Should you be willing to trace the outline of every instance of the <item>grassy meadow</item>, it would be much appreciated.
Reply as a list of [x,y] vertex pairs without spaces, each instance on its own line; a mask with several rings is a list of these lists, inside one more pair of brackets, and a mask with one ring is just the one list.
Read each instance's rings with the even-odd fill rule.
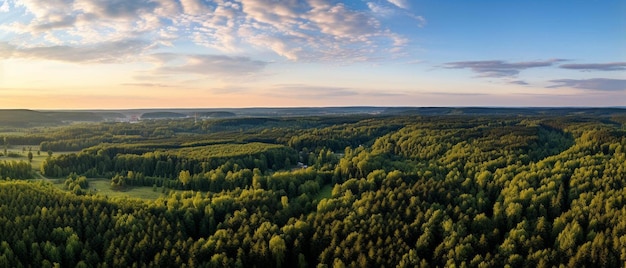
[[89,190],[93,190],[96,194],[109,197],[116,198],[134,198],[154,200],[158,198],[167,195],[162,192],[162,188],[158,187],[155,192],[153,187],[139,186],[141,187],[126,187],[121,190],[115,190],[111,188],[111,180],[104,178],[92,178],[88,179],[89,183]]

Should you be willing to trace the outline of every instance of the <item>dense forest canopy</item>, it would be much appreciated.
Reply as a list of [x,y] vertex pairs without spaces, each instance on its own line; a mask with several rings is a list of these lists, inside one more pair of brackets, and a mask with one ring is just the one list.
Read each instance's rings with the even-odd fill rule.
[[[275,117],[257,116],[144,120],[135,123],[107,122],[24,128],[17,125],[4,129],[2,141],[4,151],[0,164],[0,267],[71,267],[118,266],[235,267],[481,267],[624,266],[626,256],[626,109],[547,110],[478,108],[391,108],[376,114],[363,114],[364,107],[357,107],[354,114]],[[138,193],[145,190],[154,192],[158,198],[112,198],[106,192]],[[107,189],[94,187],[106,179]]]

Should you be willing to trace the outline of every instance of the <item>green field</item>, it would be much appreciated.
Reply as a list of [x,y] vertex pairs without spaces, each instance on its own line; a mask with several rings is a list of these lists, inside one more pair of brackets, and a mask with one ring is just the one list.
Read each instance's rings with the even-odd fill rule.
[[157,191],[155,192],[152,187],[127,187],[120,191],[111,189],[111,180],[103,178],[98,178],[94,179],[89,179],[89,190],[94,190],[96,194],[109,197],[124,198],[135,198],[153,200],[166,195],[161,192],[162,188],[157,188]]
[[[160,197],[166,197],[166,194],[162,193],[162,188],[158,187],[156,193],[152,187],[127,187],[121,190],[113,190],[111,187],[111,180],[104,178],[88,178],[89,186],[88,190],[92,190],[94,194],[106,197],[115,198],[134,198],[146,200],[155,200]],[[63,182],[66,179],[51,179],[43,177],[40,173],[36,174],[51,184],[56,188],[65,191],[67,191]],[[170,189],[167,191],[174,191]]]
[[19,135],[25,135],[29,133],[25,131],[15,130],[16,131],[8,130],[0,130],[0,137],[8,136]]
[[[40,152],[38,155],[39,145],[13,145],[8,147],[7,151],[8,155],[12,153],[20,156],[11,156],[13,157],[4,156],[0,157],[0,161],[28,161],[28,156],[29,148],[33,155],[33,158],[31,162],[31,165],[34,172],[39,173],[41,165],[48,156],[48,152]],[[64,151],[62,152],[53,152],[53,156],[61,155],[63,154],[78,153],[75,151]],[[0,149],[0,153],[4,154],[4,148]]]
[[[0,152],[4,156],[0,157],[0,161],[4,160],[9,161],[28,161],[28,153],[30,148],[33,155],[33,160],[31,163],[33,167],[33,170],[38,170],[41,163],[45,158],[48,154],[41,153],[41,157],[37,155],[37,151],[39,147],[38,145],[11,145],[13,146],[8,146],[7,151],[7,155],[4,155],[4,146],[0,148]],[[6,156],[9,154],[16,154],[20,156]]]
[[[48,153],[46,152],[41,152],[40,155],[37,155],[36,151],[33,151],[33,159],[31,163],[33,170],[38,172],[43,161],[48,157]],[[64,152],[53,152],[53,156],[65,154],[76,153],[78,152],[71,151],[68,151]],[[19,159],[22,159],[26,161],[29,159],[25,156],[24,157]],[[27,151],[25,155],[27,155]]]

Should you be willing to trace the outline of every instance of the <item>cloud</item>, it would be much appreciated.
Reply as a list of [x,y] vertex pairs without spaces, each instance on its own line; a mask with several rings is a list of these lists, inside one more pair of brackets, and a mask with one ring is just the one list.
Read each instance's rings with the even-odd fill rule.
[[149,24],[153,24],[149,28],[152,30],[159,26],[159,21],[154,19],[158,9],[160,6],[160,2],[145,0],[135,0],[131,1],[119,0],[112,0],[108,1],[98,0],[51,0],[47,1],[31,0],[19,1],[17,5],[24,8],[25,12],[32,14],[33,18],[27,25],[30,30],[35,34],[45,31],[62,28],[67,28],[75,30],[71,33],[84,38],[78,30],[92,29],[120,32],[133,31],[132,28],[144,28]]
[[407,1],[405,0],[388,0],[388,2],[398,7],[405,9],[409,9],[409,6]]
[[421,28],[426,22],[424,18],[409,13],[407,0],[391,0],[387,3],[381,1],[367,3],[369,9],[346,4],[331,0],[287,0],[283,1],[265,0],[109,0],[25,0],[16,2],[17,12],[29,15],[0,26],[0,31],[21,36],[10,41],[12,45],[20,47],[82,46],[88,44],[108,43],[131,39],[142,39],[154,44],[174,46],[175,41],[184,42],[188,41],[232,55],[240,55],[254,51],[270,51],[288,60],[319,61],[365,61],[399,55],[408,42],[405,37],[383,26],[379,19],[382,14],[392,12],[395,7],[404,8],[404,12],[393,11],[393,15],[411,17],[417,20]]
[[453,62],[445,63],[443,67],[450,69],[469,69],[479,74],[479,77],[512,77],[518,75],[523,70],[531,68],[546,67],[551,66],[558,62],[565,61],[561,59],[549,59],[551,60],[540,61],[518,62],[509,63],[501,60],[483,61],[473,61]]
[[220,55],[189,55],[167,54],[156,54],[152,56],[161,60],[164,65],[155,70],[159,73],[190,73],[202,75],[218,75],[221,77],[231,77],[254,74],[259,72],[265,68],[269,63],[264,61],[254,60],[247,57],[232,57]]
[[157,2],[146,0],[135,0],[131,1],[123,0],[76,0],[74,5],[83,10],[87,14],[94,14],[102,18],[134,18],[135,16],[144,14],[149,12],[153,12],[158,5]]
[[516,81],[512,81],[508,82],[511,84],[522,85],[528,85],[530,84],[522,80],[514,80]]
[[61,61],[87,63],[102,63],[125,62],[134,58],[143,51],[150,45],[146,42],[142,40],[123,40],[114,42],[106,42],[92,45],[78,46],[54,46],[30,47],[18,47],[5,42],[0,42],[0,58],[21,58],[40,59]]
[[422,28],[426,26],[427,24],[427,20],[422,16],[416,16],[412,15],[412,16],[418,23],[418,27]]
[[[374,15],[385,18],[388,18],[399,15],[405,15],[410,18],[416,21],[419,28],[424,28],[427,24],[427,20],[422,16],[414,14],[407,10],[408,8],[403,9],[405,10],[398,10],[398,5],[391,3],[393,2],[389,0],[390,4],[382,4],[374,2],[367,2],[368,7]],[[404,3],[404,1],[398,1]]]
[[626,62],[614,62],[610,63],[600,63],[578,64],[564,64],[559,66],[560,68],[567,69],[579,70],[588,71],[617,71],[626,70]]
[[271,0],[241,0],[242,10],[249,17],[259,22],[274,26],[278,23],[283,23],[286,25],[292,25],[297,22],[304,7],[299,1],[281,1],[279,2]]
[[381,5],[377,3],[373,2],[367,2],[367,5],[370,10],[374,13],[381,16],[386,17],[393,15],[395,13],[393,9],[389,7]]
[[453,96],[459,96],[463,97],[474,96],[484,96],[489,95],[491,94],[483,93],[478,93],[474,92],[470,93],[464,92],[444,92],[428,91],[424,91],[426,92],[421,92],[422,94],[431,95]]
[[214,88],[208,90],[213,94],[223,95],[232,94],[250,94],[250,92],[254,91],[254,89],[246,87],[229,85],[229,86]]
[[338,4],[328,8],[317,8],[310,11],[308,17],[310,21],[314,22],[320,31],[336,38],[353,41],[366,41],[368,36],[374,34],[379,26],[379,22],[374,18],[367,15],[367,13],[349,10],[344,4]]
[[185,14],[195,15],[199,15],[203,14],[207,12],[207,7],[199,0],[180,0],[183,10]]
[[8,0],[4,0],[0,6],[0,13],[9,12],[10,8]]
[[394,42],[394,36],[381,28],[380,23],[371,13],[351,9],[341,3],[334,4],[325,0],[312,0],[307,2],[289,1],[274,2],[243,0],[242,5],[242,11],[246,14],[245,19],[253,22],[239,25],[238,34],[247,36],[243,40],[258,48],[270,49],[279,55],[291,60],[320,61],[360,61],[367,60],[377,51],[376,47],[386,42]]
[[33,29],[37,31],[44,31],[57,29],[62,28],[72,27],[75,23],[76,21],[76,17],[67,16],[65,17],[61,17],[59,20],[42,22],[41,24],[33,25]]
[[272,93],[279,97],[284,97],[305,99],[318,98],[324,98],[343,97],[354,96],[359,94],[356,90],[348,88],[343,87],[321,86],[317,86],[301,84],[280,84],[272,86]]
[[143,87],[162,88],[166,88],[175,87],[173,86],[164,84],[154,83],[123,83],[122,86],[139,87]]
[[590,79],[566,79],[550,80],[551,83],[555,83],[556,84],[548,87],[551,88],[570,87],[573,88],[584,89],[602,91],[621,91],[626,90],[626,80],[622,79],[595,78],[594,78]]

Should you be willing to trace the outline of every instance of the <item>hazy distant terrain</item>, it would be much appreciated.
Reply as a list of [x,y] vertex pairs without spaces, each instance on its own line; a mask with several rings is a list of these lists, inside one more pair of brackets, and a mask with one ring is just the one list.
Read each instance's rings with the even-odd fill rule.
[[626,108],[622,107],[606,108],[564,108],[560,107],[554,108],[497,108],[475,107],[323,107],[321,108],[232,108],[210,109],[151,109],[97,110],[56,110],[52,111],[46,110],[0,110],[0,122],[7,126],[25,127],[63,124],[73,122],[131,121],[154,119],[192,118],[199,119],[237,117],[279,117],[336,115],[356,115],[360,114],[379,115],[501,115],[538,116],[542,115],[549,116],[591,116],[608,117],[626,114]]

